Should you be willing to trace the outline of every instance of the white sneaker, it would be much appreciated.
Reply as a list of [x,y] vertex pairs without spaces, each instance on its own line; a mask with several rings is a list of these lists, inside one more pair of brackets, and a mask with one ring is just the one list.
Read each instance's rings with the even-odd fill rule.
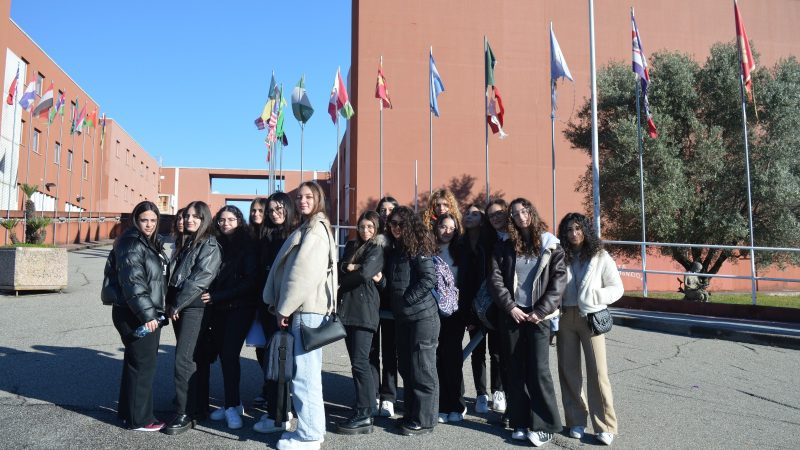
[[576,439],[581,439],[583,436],[585,432],[585,427],[581,426],[574,426],[576,427],[571,427],[569,431],[569,436]]
[[237,407],[230,407],[225,410],[225,417],[227,424],[228,429],[238,429],[242,428],[242,420]]
[[540,431],[530,431],[527,436],[528,440],[532,443],[534,447],[538,447],[543,445],[551,440],[552,440],[553,434],[551,433]]
[[459,422],[464,420],[464,416],[466,415],[467,411],[466,406],[463,411],[464,412],[453,412],[449,413],[447,420],[447,422]]
[[438,416],[438,423],[446,423],[448,422],[449,414],[445,413],[439,413]]
[[597,434],[597,439],[601,442],[606,445],[611,445],[614,439],[614,435],[613,433],[605,432],[601,432]]
[[488,413],[489,409],[489,404],[488,406],[489,399],[488,395],[479,395],[476,400],[475,409],[475,413]]
[[315,450],[320,449],[323,440],[315,441],[304,441],[299,439],[295,433],[284,433],[281,438],[277,443],[276,447],[280,450]]
[[382,401],[380,407],[379,411],[379,415],[383,417],[392,417],[395,415],[393,402],[389,401]]
[[512,433],[511,438],[514,440],[524,440],[527,438],[528,430],[523,428],[516,428]]
[[[216,421],[221,421],[226,419],[226,408],[221,407],[213,411],[209,416],[211,420]],[[235,408],[240,416],[244,414],[244,409],[241,404]]]
[[253,426],[253,430],[260,433],[272,433],[280,431],[287,431],[289,421],[278,424],[276,424],[274,420],[268,417],[265,413],[258,422]]
[[493,396],[492,409],[497,412],[502,413],[506,411],[506,400],[505,395],[503,391],[494,391]]

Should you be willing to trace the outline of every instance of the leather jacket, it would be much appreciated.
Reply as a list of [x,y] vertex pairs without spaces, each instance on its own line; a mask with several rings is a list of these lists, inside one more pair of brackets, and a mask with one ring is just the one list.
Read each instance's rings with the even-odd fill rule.
[[164,312],[167,278],[168,260],[159,242],[155,245],[149,242],[137,228],[131,227],[116,240],[107,260],[104,272],[104,280],[101,298],[104,304],[111,304],[115,307],[125,307],[130,309],[142,324],[155,319]]
[[[536,277],[533,284],[532,298],[534,299],[533,309],[541,319],[558,312],[561,303],[561,299],[567,282],[567,276],[564,251],[556,237],[549,233],[542,233],[543,247],[540,251]],[[516,263],[516,255],[512,240],[506,240],[495,245],[491,262],[491,269],[487,283],[490,294],[493,300],[499,309],[508,313],[516,306],[515,295],[517,284],[515,267]]]
[[221,248],[213,235],[195,245],[191,240],[185,243],[184,247],[176,253],[176,257],[170,262],[170,274],[169,288],[170,294],[167,300],[168,305],[178,312],[187,307],[204,307],[205,305],[200,298],[201,294],[208,290],[219,271],[222,260]]
[[410,258],[401,250],[395,247],[391,250],[386,258],[386,270],[379,286],[387,291],[390,299],[391,307],[394,316],[397,321],[415,321],[438,315],[438,305],[433,295],[432,291],[436,284],[436,275],[433,261],[430,256],[419,256]]

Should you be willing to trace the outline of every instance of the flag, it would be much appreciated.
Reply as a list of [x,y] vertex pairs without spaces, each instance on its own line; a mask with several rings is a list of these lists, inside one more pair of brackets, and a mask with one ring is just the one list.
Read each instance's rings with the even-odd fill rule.
[[[269,117],[267,121],[266,125],[268,129],[267,141],[268,145],[272,145],[276,139],[276,130],[279,112],[279,102],[275,101],[278,95],[276,93],[272,93],[270,101],[272,105]],[[279,88],[276,86],[273,91],[277,91]]]
[[254,122],[256,126],[260,130],[264,130],[267,124],[271,113],[274,106],[275,99],[276,83],[274,71],[272,73],[271,80],[268,93],[268,99],[263,109],[261,114]]
[[284,110],[287,103],[284,99],[282,89],[280,93],[279,109],[277,121],[275,135],[276,133],[276,139],[279,139],[284,145],[288,145],[288,141],[283,138],[285,138],[284,127],[285,112]]
[[571,81],[574,81],[558,42],[554,33],[552,22],[550,24],[550,32],[551,86],[551,114],[554,117],[556,109],[556,83],[559,78],[565,78]]
[[431,52],[429,55],[429,84],[430,106],[430,111],[437,117],[439,117],[438,98],[439,94],[445,90],[442,80],[436,66]]
[[42,96],[40,101],[34,109],[32,114],[43,118],[48,114],[46,114],[52,107],[54,102],[54,98],[53,91],[54,85],[52,81],[50,86],[47,90]]
[[329,102],[328,111],[334,123],[337,123],[336,113],[339,112],[340,115],[346,119],[350,119],[355,113],[350,103],[348,94],[341,75],[340,69],[337,69],[337,71]]
[[48,125],[52,124],[54,119],[57,114],[61,114],[63,117],[63,111],[65,103],[65,94],[62,92],[57,102],[56,103],[55,107],[50,109],[49,117],[49,121]]
[[487,119],[489,126],[494,134],[500,133],[500,139],[505,139],[508,135],[502,128],[504,121],[504,108],[502,99],[499,90],[496,86],[491,86],[488,104]]
[[748,39],[738,6],[738,2],[734,1],[735,19],[736,30],[738,49],[745,89],[752,98],[752,82],[751,73],[756,67]]
[[73,120],[72,127],[70,131],[71,135],[76,133],[80,134],[82,129],[85,116],[85,112],[86,106],[81,109],[80,114],[76,114],[78,106],[78,100],[76,97],[76,105],[73,111]]
[[97,117],[98,113],[96,106],[91,113],[87,116],[86,117],[83,123],[83,127],[90,127],[94,128],[97,121]]
[[631,9],[632,33],[632,60],[633,70],[640,82],[645,113],[647,120],[649,137],[656,139],[657,135],[657,131],[650,111],[647,90],[650,81],[649,70],[637,26],[635,21],[633,9]]
[[391,109],[392,105],[391,101],[389,97],[389,91],[387,82],[384,73],[383,74],[382,61],[378,69],[375,97],[381,100],[382,107]]
[[18,103],[25,111],[29,110],[33,103],[35,99],[36,95],[36,85],[35,81],[31,81],[28,85],[20,99]]
[[313,114],[314,110],[307,95],[304,85],[304,76],[302,76],[298,83],[292,91],[292,110],[294,115],[297,120],[304,124],[308,121]]
[[100,122],[101,124],[101,132],[100,143],[100,147],[103,148],[105,135],[106,125],[106,114],[104,113],[103,112],[102,117]]
[[7,96],[6,103],[9,105],[13,105],[14,96],[16,95],[17,85],[19,77],[19,67],[18,67],[15,78],[13,80],[9,88]]
[[497,61],[489,44],[487,39],[485,46],[485,86],[495,86],[494,73],[494,69],[497,63]]

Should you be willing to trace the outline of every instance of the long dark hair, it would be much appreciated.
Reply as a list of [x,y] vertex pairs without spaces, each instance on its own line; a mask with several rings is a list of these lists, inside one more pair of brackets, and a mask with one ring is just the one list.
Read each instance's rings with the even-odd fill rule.
[[[219,241],[223,242],[227,240],[237,243],[241,243],[249,234],[249,226],[245,223],[242,211],[237,207],[233,205],[225,205],[216,213],[213,219],[213,228],[215,235]],[[237,226],[229,239],[223,233],[218,222],[223,212],[228,212],[234,215],[237,220]]]
[[[193,247],[213,236],[212,217],[209,207],[204,201],[191,201],[184,209],[184,232],[187,238],[183,245],[189,245]],[[188,233],[186,222],[188,218],[188,211],[193,208],[199,217],[200,217],[201,221],[197,231],[193,233]]]
[[[386,225],[382,211],[381,211],[383,203],[389,203],[393,205],[393,209],[398,207],[399,203],[394,197],[388,196],[383,196],[378,202],[376,206],[375,211],[379,214],[380,220],[380,226],[378,232],[382,234],[385,230]],[[386,216],[388,219],[388,214]]]
[[160,219],[160,213],[157,206],[153,202],[145,200],[137,204],[132,211],[133,226],[141,232],[138,221],[140,215],[145,212],[150,211],[155,213],[156,217],[156,225],[154,233],[150,236],[145,238],[153,245],[157,247],[159,243],[158,234]]
[[401,236],[398,242],[390,232],[388,234],[391,240],[400,246],[401,250],[409,257],[426,256],[432,256],[438,251],[433,236],[428,227],[424,225],[421,219],[409,207],[403,206],[397,206],[388,218],[389,224],[394,220],[402,221]]
[[[294,231],[298,224],[299,215],[296,210],[295,205],[290,196],[283,192],[275,192],[266,199],[265,214],[264,224],[269,228],[269,232],[273,238],[285,239]],[[284,222],[279,225],[274,223],[267,209],[270,202],[278,203],[282,206],[284,213]]]
[[178,222],[183,220],[183,215],[185,211],[185,208],[181,208],[175,214],[171,229],[171,234],[175,241],[174,245],[174,249],[179,249],[183,246],[185,239],[185,223],[184,226],[184,231],[178,231]]
[[[538,212],[529,200],[522,198],[517,198],[510,203],[508,208],[509,216],[508,230],[511,242],[513,243],[516,255],[531,255],[538,256],[540,252],[541,240],[541,234],[547,230],[547,225],[541,218]],[[521,230],[518,228],[511,215],[511,212],[515,204],[520,204],[523,208],[527,209],[530,215],[530,223],[527,229],[530,235],[530,242],[523,237]]]
[[[251,203],[249,213],[248,222],[250,226],[251,236],[256,239],[262,239],[268,232],[266,208],[267,208],[267,199],[263,197],[255,197]],[[254,219],[254,211],[257,206],[260,206],[263,212],[262,221],[260,224],[256,223]]]
[[[583,214],[573,212],[565,215],[558,225],[558,237],[565,249],[569,249],[565,253],[567,263],[571,263],[575,256],[579,256],[581,261],[588,261],[602,250],[603,246],[595,231],[591,220]],[[583,242],[578,251],[568,242],[568,229],[571,223],[579,225],[583,233],[584,238]]]
[[460,257],[460,248],[459,241],[462,235],[461,226],[457,221],[455,216],[449,213],[445,213],[436,219],[433,232],[437,245],[440,244],[440,235],[439,228],[446,219],[451,219],[454,223],[454,228],[453,236],[449,244],[449,250],[454,262],[456,266]]

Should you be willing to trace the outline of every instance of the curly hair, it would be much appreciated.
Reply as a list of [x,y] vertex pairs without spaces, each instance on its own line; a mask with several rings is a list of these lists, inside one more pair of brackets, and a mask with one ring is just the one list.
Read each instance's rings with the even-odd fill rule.
[[[602,250],[603,246],[594,229],[591,220],[583,214],[573,212],[566,214],[560,222],[558,228],[558,238],[566,250],[565,255],[567,263],[572,262],[573,258],[578,254],[581,261],[588,261]],[[568,241],[568,228],[573,223],[577,224],[583,232],[584,240],[579,249],[575,249]]]
[[239,241],[249,235],[249,228],[244,219],[242,211],[237,207],[233,205],[226,205],[218,210],[213,219],[214,233],[218,240],[223,241],[225,236],[220,227],[218,222],[224,212],[232,213],[237,220],[237,225],[231,238],[232,241]]
[[435,212],[435,208],[437,201],[443,199],[448,203],[449,209],[448,213],[453,215],[459,228],[461,224],[462,218],[458,202],[453,193],[448,189],[444,188],[433,192],[429,200],[427,209],[422,214],[423,223],[431,230],[435,224],[437,217]]
[[[508,223],[508,233],[517,255],[531,255],[538,256],[540,252],[541,242],[541,234],[547,230],[547,226],[536,209],[529,200],[522,198],[516,198],[509,205],[508,212],[509,216]],[[519,204],[524,208],[527,209],[530,215],[530,223],[527,228],[530,236],[530,240],[524,239],[521,231],[517,226],[511,214],[514,205]]]
[[399,220],[403,222],[400,239],[396,239],[390,231],[388,234],[391,241],[397,244],[400,248],[408,257],[427,256],[432,256],[438,251],[432,234],[428,228],[416,214],[409,207],[403,206],[399,206],[393,210],[388,218],[387,222],[391,223],[394,220]]

